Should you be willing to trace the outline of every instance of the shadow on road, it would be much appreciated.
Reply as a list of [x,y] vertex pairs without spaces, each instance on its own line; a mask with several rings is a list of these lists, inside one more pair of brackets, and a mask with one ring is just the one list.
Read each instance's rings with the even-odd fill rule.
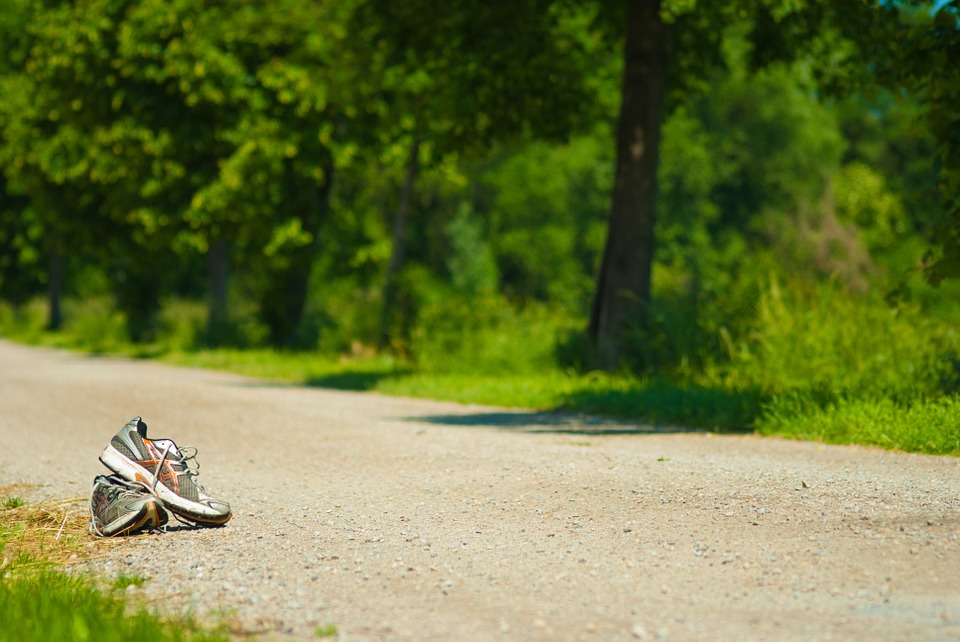
[[703,429],[677,426],[630,423],[607,418],[560,412],[517,412],[489,412],[459,415],[434,415],[403,418],[408,421],[450,426],[495,428],[534,433],[549,433],[600,436],[659,434],[678,433],[699,433],[710,432]]
[[405,370],[391,370],[387,371],[347,371],[340,373],[308,378],[304,384],[308,386],[350,391],[367,391],[374,390],[379,382],[384,380],[403,376],[409,372]]

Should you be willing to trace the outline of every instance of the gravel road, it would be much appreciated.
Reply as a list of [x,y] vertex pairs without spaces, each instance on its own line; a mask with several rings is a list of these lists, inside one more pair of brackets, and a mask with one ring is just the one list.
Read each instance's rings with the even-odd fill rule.
[[231,502],[235,517],[222,529],[187,529],[133,536],[84,568],[106,576],[139,574],[151,579],[137,591],[153,605],[212,618],[230,617],[264,640],[316,640],[316,628],[334,623],[340,640],[481,641],[628,640],[960,640],[960,460],[745,436],[720,436],[576,417],[280,385],[218,373],[24,347],[0,341],[0,484],[34,484],[25,499],[87,496],[94,476],[107,470],[96,459],[112,435],[133,416],[142,415],[152,435],[198,447],[202,481],[210,492]]

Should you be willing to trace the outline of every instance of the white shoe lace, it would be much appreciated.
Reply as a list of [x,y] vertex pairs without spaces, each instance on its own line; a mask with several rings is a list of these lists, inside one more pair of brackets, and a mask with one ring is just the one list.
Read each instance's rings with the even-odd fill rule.
[[[198,479],[199,473],[199,463],[196,459],[197,451],[195,447],[186,446],[177,448],[177,451],[184,466],[184,473],[187,474],[200,493],[205,493],[205,489]],[[159,480],[159,474],[161,469],[167,458],[170,451],[174,446],[173,441],[167,443],[162,455],[154,470],[152,487],[149,487],[150,492],[159,498],[159,496],[156,491],[156,486]],[[175,512],[173,512],[173,517],[182,524],[190,526],[196,526],[193,523],[183,519]],[[160,528],[166,532],[166,526]]]

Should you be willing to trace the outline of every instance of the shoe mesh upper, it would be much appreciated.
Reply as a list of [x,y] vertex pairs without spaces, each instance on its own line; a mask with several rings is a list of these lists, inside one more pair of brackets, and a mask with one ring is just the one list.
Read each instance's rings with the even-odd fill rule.
[[114,437],[111,441],[111,445],[127,458],[136,461],[141,459],[141,457],[133,453],[128,447],[125,442],[117,437]]
[[[199,501],[199,493],[196,485],[190,476],[185,473],[181,473],[177,475],[177,481],[179,485],[178,494],[186,499],[193,501]],[[165,481],[164,483],[169,487],[171,487],[170,483]]]

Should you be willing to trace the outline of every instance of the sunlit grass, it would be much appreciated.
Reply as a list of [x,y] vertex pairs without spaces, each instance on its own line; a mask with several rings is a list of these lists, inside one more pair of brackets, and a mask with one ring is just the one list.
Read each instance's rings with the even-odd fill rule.
[[317,626],[314,630],[314,634],[316,637],[323,638],[336,637],[338,634],[338,627],[332,623],[328,623],[321,626]]
[[[493,310],[495,301],[480,310],[488,323],[464,328],[446,317],[420,334],[425,348],[404,358],[377,353],[361,346],[347,354],[329,354],[316,351],[184,347],[189,341],[165,341],[135,345],[117,338],[90,343],[88,333],[42,331],[34,306],[19,324],[3,323],[0,332],[19,341],[98,352],[109,342],[112,354],[154,359],[178,366],[205,368],[288,384],[379,393],[500,407],[587,414],[661,427],[725,432],[744,431],[837,443],[852,443],[944,455],[960,455],[960,403],[956,402],[960,380],[960,334],[952,324],[908,306],[892,309],[878,297],[851,298],[829,285],[807,288],[788,288],[773,280],[763,293],[750,326],[729,337],[725,354],[708,354],[700,369],[675,370],[647,376],[622,373],[584,372],[559,366],[559,358],[550,356],[562,334],[577,326],[569,318],[551,319],[545,311],[507,312]],[[93,316],[102,319],[105,311],[89,303]],[[73,328],[88,327],[76,320]]]
[[88,579],[81,576],[69,575],[49,566],[29,572],[7,573],[0,581],[0,642],[47,642],[53,640],[94,640],[112,642],[138,642],[145,639],[155,642],[228,640],[224,633],[205,631],[186,621],[165,619],[144,609],[130,609],[120,596],[104,594]]
[[903,403],[884,398],[842,398],[824,405],[818,404],[802,397],[780,397],[770,400],[765,406],[758,428],[761,433],[795,438],[820,440],[829,443],[870,445],[916,452],[939,454],[960,455],[960,394],[932,400],[918,400],[911,403]]
[[[51,640],[97,640],[110,642],[167,641],[216,641],[229,639],[223,632],[206,630],[190,620],[165,617],[140,607],[132,607],[125,601],[121,592],[112,593],[100,586],[96,578],[82,574],[65,572],[65,567],[103,554],[121,543],[122,539],[93,538],[87,531],[88,516],[76,509],[86,498],[70,498],[31,503],[21,501],[15,506],[6,503],[0,512],[0,642],[47,642]],[[113,583],[113,589],[123,589],[130,585],[140,585],[147,579],[137,576],[119,576]],[[0,496],[8,494],[14,487],[0,488]]]

